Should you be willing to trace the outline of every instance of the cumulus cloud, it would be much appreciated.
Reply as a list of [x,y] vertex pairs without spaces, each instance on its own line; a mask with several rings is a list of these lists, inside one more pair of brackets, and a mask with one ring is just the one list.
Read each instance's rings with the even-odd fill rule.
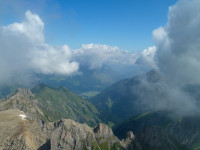
[[26,11],[25,16],[26,16],[26,20],[24,22],[20,23],[14,23],[3,27],[3,31],[4,35],[8,34],[11,35],[16,36],[20,35],[32,42],[35,43],[44,43],[44,36],[43,32],[44,28],[44,24],[43,22],[38,15],[34,14],[33,15],[30,11]]
[[158,68],[162,76],[162,79],[154,83],[149,82],[144,80],[142,82],[142,86],[147,91],[146,94],[138,92],[138,95],[141,97],[143,106],[150,107],[156,110],[161,110],[166,109],[171,111],[180,116],[192,115],[200,113],[198,106],[199,106],[199,101],[198,92],[200,81],[200,18],[200,0],[179,0],[177,3],[169,8],[168,19],[166,26],[159,28],[153,31],[153,37],[157,51],[155,55],[157,56],[157,62]]
[[[91,69],[100,68],[104,65],[108,65],[112,67],[114,69],[118,71],[122,72],[131,76],[143,73],[148,70],[153,68],[157,68],[156,57],[156,47],[150,47],[141,52],[136,53],[120,49],[120,48],[116,47],[112,47],[107,45],[97,44],[83,44],[81,48],[73,51],[73,56],[74,60],[79,62],[82,65],[88,66],[90,70]],[[126,71],[129,70],[130,72]]]
[[[0,66],[1,70],[0,77],[0,82],[2,83],[12,79],[13,78],[17,81],[26,80],[26,82],[31,78],[33,78],[33,73],[46,74],[71,75],[79,71],[79,65],[83,65],[88,67],[89,69],[93,69],[100,68],[104,65],[108,65],[112,67],[116,70],[120,72],[124,72],[131,75],[135,74],[143,72],[143,73],[148,69],[143,66],[150,66],[147,68],[155,68],[156,64],[155,60],[156,54],[156,47],[150,47],[142,52],[135,53],[120,49],[121,48],[106,45],[98,44],[83,44],[80,49],[72,50],[66,45],[62,46],[52,46],[45,43],[44,30],[44,23],[40,17],[36,14],[34,14],[30,11],[26,11],[25,15],[25,19],[23,22],[15,23],[0,27],[0,43],[1,47],[0,54]],[[129,70],[129,73],[126,71]]]
[[200,68],[199,70],[200,62],[200,0],[180,0],[174,5],[169,8],[168,21],[167,25],[165,27],[161,27],[153,31],[153,35],[154,39],[157,49],[157,55],[159,63],[159,67],[162,72],[173,82],[184,85],[187,84],[195,84],[200,83]]
[[20,23],[15,23],[5,26],[0,27],[0,43],[1,47],[0,54],[0,69],[1,67],[0,80],[2,82],[8,80],[17,74],[25,74],[25,72],[34,72],[46,74],[60,74],[67,75],[72,74],[78,70],[79,63],[71,61],[72,56],[72,52],[68,46],[66,45],[58,47],[51,46],[45,43],[44,32],[44,23],[38,15],[34,14],[29,11],[28,10],[25,14],[26,19]]
[[32,56],[31,64],[32,68],[36,71],[40,73],[47,74],[54,74],[67,75],[72,74],[77,71],[78,71],[78,63],[74,61],[75,62],[71,62],[72,53],[70,49],[67,45],[65,45],[61,47],[52,47],[47,45],[43,45],[43,47],[41,47],[40,51],[35,51]]
[[153,47],[150,47],[142,51],[137,59],[136,63],[138,64],[142,64],[148,66],[149,66],[153,69],[157,69],[156,70],[158,69],[157,54],[156,56],[157,52],[157,48],[155,46],[151,46]]
[[103,64],[111,65],[116,64],[122,64],[126,65],[135,64],[136,61],[138,57],[138,54],[129,52],[124,50],[122,50],[117,47],[112,47],[107,45],[95,44],[83,44],[81,48],[73,51],[74,55],[74,59],[80,62],[81,64],[89,66],[90,69],[98,68],[102,67]]
[[[140,63],[140,61],[152,64],[158,70],[160,75],[159,79],[154,82],[155,79],[157,79],[157,73],[151,74],[145,78],[141,78],[141,84],[133,90],[139,97],[140,101],[135,103],[141,108],[145,108],[156,111],[161,110],[167,110],[173,113],[173,115],[178,117],[182,116],[195,115],[200,113],[199,106],[199,97],[200,73],[200,5],[200,0],[179,0],[177,3],[169,8],[168,17],[168,21],[165,27],[160,27],[153,31],[153,38],[155,43],[155,47],[147,49],[142,52],[140,58],[136,61]],[[153,82],[148,79],[154,79]]]

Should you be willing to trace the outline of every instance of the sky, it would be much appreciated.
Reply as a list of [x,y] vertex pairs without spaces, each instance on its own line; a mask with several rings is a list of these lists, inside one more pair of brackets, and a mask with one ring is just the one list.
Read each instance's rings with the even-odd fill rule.
[[38,14],[45,24],[44,32],[46,44],[55,45],[62,45],[67,44],[70,48],[75,49],[80,48],[82,44],[103,44],[111,46],[116,46],[121,49],[136,52],[141,51],[149,47],[154,45],[152,39],[152,31],[160,26],[164,26],[167,22],[167,17],[169,6],[175,4],[177,0],[104,0],[35,0],[0,0],[0,25],[5,26],[14,22],[21,22],[24,18],[24,13],[28,10],[33,13]]

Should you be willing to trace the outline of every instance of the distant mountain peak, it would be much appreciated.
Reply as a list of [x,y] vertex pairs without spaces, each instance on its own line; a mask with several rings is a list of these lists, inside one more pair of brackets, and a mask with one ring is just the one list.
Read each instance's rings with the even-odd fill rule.
[[93,129],[94,133],[99,134],[101,136],[111,137],[114,136],[114,135],[111,128],[110,128],[106,125],[101,123],[99,124]]
[[8,95],[4,98],[1,100],[5,101],[9,99],[17,99],[15,100],[24,99],[28,99],[29,100],[34,98],[35,96],[31,91],[30,89],[23,88],[19,88],[12,93]]
[[138,76],[141,78],[146,80],[151,83],[157,82],[158,81],[162,79],[162,77],[161,73],[157,70],[152,70],[150,71],[145,74],[141,76]]
[[16,91],[9,95],[5,98],[4,97],[4,101],[0,102],[0,111],[6,110],[17,109],[21,110],[22,111],[27,114],[27,115],[30,119],[34,120],[39,123],[46,121],[46,119],[43,113],[37,105],[36,103],[35,96],[29,89],[21,88],[20,88],[16,90]]
[[22,88],[18,88],[15,92],[14,96],[15,95],[19,97],[22,97],[30,99],[34,98],[35,96],[31,91],[30,89]]

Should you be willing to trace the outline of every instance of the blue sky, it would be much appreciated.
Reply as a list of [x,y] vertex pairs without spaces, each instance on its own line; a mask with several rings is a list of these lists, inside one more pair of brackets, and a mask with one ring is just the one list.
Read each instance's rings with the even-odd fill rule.
[[160,26],[164,26],[166,24],[167,20],[168,7],[176,3],[176,0],[33,0],[10,0],[6,1],[0,0],[0,25],[6,25],[15,22],[19,22],[23,20],[25,11],[29,10],[39,15],[45,23],[45,36],[47,44],[56,45],[68,44],[72,49],[80,48],[82,44],[87,44],[91,43],[100,44],[104,44],[112,46],[118,46],[119,48],[131,51],[139,51],[153,45],[152,38],[152,31]]

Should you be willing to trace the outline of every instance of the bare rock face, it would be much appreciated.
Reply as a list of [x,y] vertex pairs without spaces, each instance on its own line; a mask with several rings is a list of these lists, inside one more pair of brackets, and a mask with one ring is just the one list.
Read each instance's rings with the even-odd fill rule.
[[[94,129],[85,124],[81,124],[69,119],[65,119],[55,122],[48,122],[41,126],[41,125],[27,117],[26,114],[19,110],[15,109],[11,110],[12,109],[4,111],[0,111],[0,118],[2,122],[0,122],[0,149],[5,150],[9,149],[32,150],[51,150],[49,149],[56,150],[110,150],[114,148],[117,150],[123,149],[120,144],[120,141],[113,135],[105,133],[112,133],[110,128],[105,125],[97,125],[103,127],[100,134],[94,133]],[[21,118],[24,114],[25,118]],[[108,130],[103,131],[104,128]]]
[[[106,125],[100,124],[93,128],[85,124],[81,124],[70,119],[63,119],[59,121],[53,122],[48,122],[45,118],[44,114],[40,109],[35,102],[35,97],[30,90],[26,89],[18,89],[16,92],[6,97],[0,104],[0,150],[6,150],[11,149],[16,150],[20,149],[21,150],[77,150],[120,150],[124,149],[122,146],[126,147],[126,143],[121,145],[120,141],[113,133],[111,129]],[[132,137],[132,135],[129,136]]]
[[0,103],[0,111],[5,110],[14,109],[18,109],[26,113],[28,117],[32,120],[34,120],[41,124],[44,122],[42,121],[46,121],[46,119],[43,113],[36,104],[34,100],[33,100],[35,96],[34,95],[29,89],[17,89],[16,92],[13,93],[9,95],[5,98],[4,97],[3,102]]
[[121,141],[120,142],[120,143],[122,146],[123,147],[127,150],[142,150],[142,149],[135,136],[132,131],[128,131],[126,137],[126,138]]
[[91,150],[96,149],[100,150],[105,147],[106,150],[115,147],[120,150],[122,148],[120,144],[119,145],[120,141],[113,134],[111,129],[107,126],[103,124],[99,124],[97,127],[93,128],[90,127],[85,124],[81,124],[69,119],[65,119],[55,123],[56,128],[53,132],[50,139],[51,143],[51,148],[54,149],[58,149],[77,150],[86,149]]
[[121,144],[125,147],[129,145],[131,144],[129,143],[131,143],[135,140],[135,136],[132,131],[128,131],[127,134],[126,139],[123,139],[121,142]]
[[104,144],[106,143],[108,145],[113,145],[117,143],[120,143],[119,139],[116,137],[114,135],[111,128],[110,129],[107,125],[103,124],[99,123],[101,124],[99,124],[95,127],[94,128],[93,130],[95,135],[96,140],[98,144]]
[[62,149],[77,150],[82,149],[85,147],[90,147],[91,150],[92,144],[94,141],[95,143],[95,137],[91,128],[85,124],[80,124],[72,120],[68,119],[64,119],[54,124],[56,129],[52,132],[50,139],[51,143],[51,148],[54,149]]
[[40,146],[46,142],[48,136],[48,132],[45,132],[39,124],[34,121],[30,120],[25,113],[17,109],[9,109],[11,110],[0,111],[0,121],[1,119],[0,126],[0,149],[10,150],[11,149],[16,150],[20,149],[21,150],[35,150],[39,148]]
[[102,124],[101,123],[99,124],[94,128],[94,132],[96,135],[96,137],[103,137],[108,138],[113,136],[113,134],[112,129],[107,126],[108,125]]
[[22,99],[20,98],[29,99],[33,99],[35,97],[33,93],[28,89],[22,88],[20,88],[16,90],[15,93],[11,94],[11,98],[9,99]]

